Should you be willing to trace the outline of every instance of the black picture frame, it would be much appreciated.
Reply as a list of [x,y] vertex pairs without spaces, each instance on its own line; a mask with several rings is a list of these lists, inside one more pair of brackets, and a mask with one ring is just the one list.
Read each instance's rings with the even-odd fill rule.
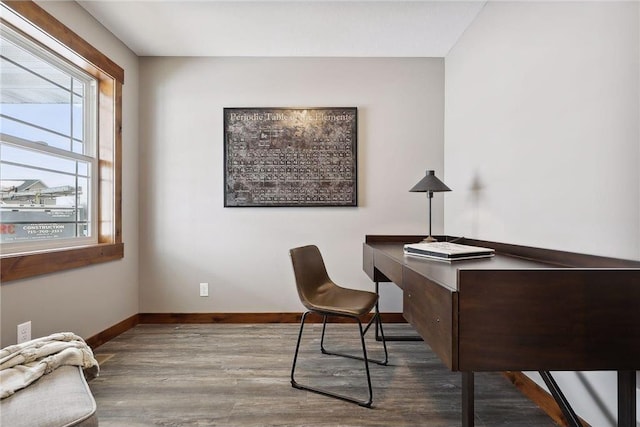
[[357,107],[313,107],[309,108],[224,108],[224,207],[284,207],[357,206]]

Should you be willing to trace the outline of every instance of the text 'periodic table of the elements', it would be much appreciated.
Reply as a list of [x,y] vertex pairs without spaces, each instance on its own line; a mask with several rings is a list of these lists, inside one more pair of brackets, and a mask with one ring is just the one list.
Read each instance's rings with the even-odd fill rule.
[[225,207],[330,206],[357,206],[357,107],[342,108],[224,108]]

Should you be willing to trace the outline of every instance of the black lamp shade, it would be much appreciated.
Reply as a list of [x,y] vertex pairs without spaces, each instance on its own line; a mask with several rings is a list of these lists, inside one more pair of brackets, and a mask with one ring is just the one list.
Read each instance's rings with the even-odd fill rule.
[[408,191],[413,192],[440,192],[451,191],[451,189],[445,185],[442,181],[437,178],[433,170],[426,170],[426,176],[424,177],[415,185]]

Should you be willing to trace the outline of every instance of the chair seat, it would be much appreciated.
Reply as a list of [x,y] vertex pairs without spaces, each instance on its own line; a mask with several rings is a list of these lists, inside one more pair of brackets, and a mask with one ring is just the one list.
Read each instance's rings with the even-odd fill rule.
[[375,293],[367,291],[344,288],[331,282],[319,287],[316,292],[305,301],[305,305],[307,309],[323,313],[356,316],[361,316],[371,311],[374,306],[378,298]]

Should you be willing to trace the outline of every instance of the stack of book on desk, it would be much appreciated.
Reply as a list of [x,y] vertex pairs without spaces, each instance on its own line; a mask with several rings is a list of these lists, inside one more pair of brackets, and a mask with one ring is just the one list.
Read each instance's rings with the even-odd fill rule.
[[490,248],[465,245],[448,242],[430,242],[426,243],[404,244],[404,254],[409,255],[433,259],[449,261],[482,258],[491,257],[495,255],[495,250]]

